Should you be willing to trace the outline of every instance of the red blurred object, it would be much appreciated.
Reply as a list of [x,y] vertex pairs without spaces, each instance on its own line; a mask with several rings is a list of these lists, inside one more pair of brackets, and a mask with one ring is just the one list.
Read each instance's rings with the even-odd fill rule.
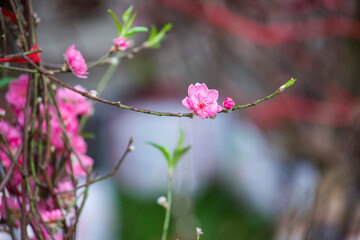
[[[343,36],[356,39],[360,39],[360,21],[354,20],[350,18],[338,15],[331,15],[320,17],[313,17],[302,20],[283,22],[279,22],[268,24],[263,24],[246,17],[234,13],[224,6],[219,4],[201,2],[197,1],[171,0],[159,0],[157,1],[167,7],[180,11],[189,15],[194,18],[201,20],[228,32],[261,45],[270,46],[278,45],[291,42],[300,41],[306,41],[326,38],[338,36]],[[331,8],[336,8],[336,1],[324,1]]]
[[279,96],[264,104],[260,104],[256,107],[251,109],[251,111],[246,111],[247,115],[262,128],[272,128],[281,124],[289,119],[297,121],[305,122],[327,126],[341,128],[347,127],[355,113],[359,109],[359,105],[355,102],[349,102],[349,101],[340,103],[329,100],[324,100],[322,101],[300,97],[291,96],[287,95]]
[[10,11],[4,8],[1,8],[1,11],[4,16],[10,19],[13,23],[17,24],[17,20],[14,14]]
[[[22,63],[26,63],[28,62],[24,59],[20,57],[18,58],[0,58],[0,62],[7,62]],[[29,58],[35,63],[39,63],[41,60],[40,54],[38,51],[37,53],[33,53],[28,55]],[[38,44],[34,44],[36,45],[29,50],[32,51],[38,49]]]

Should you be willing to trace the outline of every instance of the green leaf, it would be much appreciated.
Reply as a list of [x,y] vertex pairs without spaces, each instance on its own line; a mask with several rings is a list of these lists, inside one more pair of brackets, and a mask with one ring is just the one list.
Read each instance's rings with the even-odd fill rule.
[[133,9],[133,8],[132,4],[125,12],[122,16],[123,23],[126,24],[130,16]]
[[96,137],[97,136],[93,133],[89,132],[82,132],[78,134],[80,135],[80,136],[86,139],[95,139]]
[[148,28],[140,26],[135,26],[137,27],[134,27],[128,30],[126,34],[125,33],[125,37],[129,37],[133,35],[134,34],[136,34],[142,32],[148,32]]
[[8,85],[11,80],[16,79],[13,77],[4,77],[6,78],[1,78],[0,81],[0,88],[6,87]]
[[129,21],[125,22],[124,23],[124,28],[123,28],[121,36],[125,36],[128,31],[128,30],[131,26],[134,20],[137,15],[137,13],[135,13],[130,19]]
[[159,145],[152,142],[146,142],[149,144],[153,146],[162,152],[162,153],[166,159],[167,163],[168,163],[168,167],[171,168],[173,167],[170,154],[167,148]]
[[184,135],[183,130],[180,126],[179,129],[179,137],[178,144],[177,148],[179,149],[183,147],[182,146],[184,141]]
[[111,15],[116,25],[118,32],[119,37],[122,31],[122,26],[119,20],[115,14],[112,10],[108,9],[108,11]]
[[155,25],[152,25],[151,28],[151,32],[149,37],[147,41],[151,41],[157,34],[157,29]]
[[285,89],[291,86],[295,83],[296,79],[292,78],[288,81],[288,82],[283,85],[284,90]]
[[[164,38],[165,37],[167,32],[171,30],[173,24],[169,23],[162,28],[160,32],[159,32],[154,36],[150,35],[149,39],[147,40],[145,44],[149,47],[158,47],[160,43]],[[156,28],[155,29],[156,31]]]
[[176,165],[178,161],[191,147],[192,146],[188,146],[184,148],[176,148],[173,153],[173,166],[177,166]]

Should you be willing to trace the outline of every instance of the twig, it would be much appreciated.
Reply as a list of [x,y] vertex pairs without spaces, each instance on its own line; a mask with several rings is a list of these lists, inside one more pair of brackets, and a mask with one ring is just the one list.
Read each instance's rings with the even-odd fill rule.
[[7,170],[6,174],[2,180],[0,186],[0,191],[4,190],[3,189],[11,178],[10,178],[13,172],[15,167],[15,163],[13,162],[12,162],[8,170]]
[[35,50],[28,51],[21,53],[12,54],[4,56],[3,58],[8,58],[10,59],[15,58],[19,58],[23,56],[24,55],[28,56],[28,55],[41,52],[43,50],[39,49],[33,49]]
[[1,39],[2,37],[3,47],[3,51],[1,55],[0,56],[5,56],[7,52],[7,40],[6,42],[7,38],[6,33],[5,21],[4,17],[2,13],[2,9],[0,6],[0,19],[2,32]]
[[273,93],[263,98],[252,102],[245,105],[239,105],[233,108],[232,110],[242,109],[252,107],[257,105],[258,104],[270,99],[275,96],[281,93],[281,92],[279,89],[277,90]]
[[15,236],[13,228],[13,220],[11,218],[10,210],[9,210],[6,197],[5,190],[4,188],[2,191],[3,199],[6,211],[6,218],[8,223],[10,235],[11,235],[12,240],[16,240],[17,238]]
[[[13,161],[12,162],[5,176],[2,180],[1,184],[0,185],[0,192],[1,192],[11,178],[10,178],[15,168],[16,164],[15,164],[18,160],[22,151],[23,145],[21,144],[15,156],[15,160]],[[7,154],[10,159],[11,159],[11,155],[3,150],[1,146],[1,150],[6,154]]]
[[[114,169],[114,170],[102,177],[98,178],[95,177],[94,179],[90,181],[89,185],[102,181],[106,179],[115,175],[119,169],[122,163],[125,159],[128,153],[134,150],[131,149],[131,145],[133,141],[133,137],[132,136],[129,140],[127,147],[125,151],[119,160]],[[59,194],[71,193],[75,190],[78,190],[87,186],[87,184],[85,184],[78,186],[71,190],[67,191],[57,192]]]
[[[83,96],[96,101],[115,106],[120,108],[129,110],[142,113],[158,116],[179,117],[184,117],[193,118],[194,113],[177,113],[161,112],[149,110],[142,109],[127,105],[121,104],[120,100],[116,102],[107,100],[102,98],[93,96],[86,92],[81,91],[66,84],[54,76],[49,72],[42,68],[37,65],[26,56],[22,56],[25,59],[41,73],[48,75],[48,78],[53,81],[62,86],[80,94]],[[283,91],[283,90],[289,86],[285,86],[291,81],[296,82],[292,79],[275,91],[275,92],[264,98],[244,105],[239,105],[233,108],[232,110],[247,108],[254,106],[271,98],[277,95]],[[225,109],[221,112],[227,112]]]
[[9,70],[17,71],[22,72],[33,73],[37,73],[38,71],[32,69],[24,68],[14,67],[2,65],[0,65],[0,69],[1,68]]
[[21,19],[21,14],[19,12],[19,8],[16,7],[15,4],[14,0],[10,0],[10,3],[13,11],[17,20],[17,22],[19,29],[20,34],[23,44],[24,49],[27,51],[29,49],[28,42],[27,42],[23,26],[22,17]]
[[15,163],[16,167],[18,167],[19,170],[23,177],[25,174],[25,173],[19,164],[18,161],[19,158],[15,158],[12,153],[7,141],[5,137],[1,131],[0,132],[0,137],[2,141],[5,145],[7,152],[5,150],[0,144],[0,149],[5,153],[8,155],[11,160],[11,161]]
[[[23,154],[23,163],[22,170],[24,171],[25,175],[25,177],[23,174],[21,185],[21,195],[24,202],[25,202],[28,197],[28,194],[26,185],[26,181],[28,173],[29,151],[29,131],[28,126],[30,126],[29,121],[29,110],[31,107],[31,101],[32,93],[34,89],[34,86],[33,75],[31,75],[30,74],[27,88],[26,103],[24,111],[24,119],[25,117],[24,124],[24,134],[23,141],[24,145]],[[26,240],[28,238],[27,231],[27,220],[28,222],[26,204],[22,204],[21,207],[21,238],[22,240]]]
[[131,146],[131,145],[133,141],[133,137],[132,136],[129,140],[127,147],[125,151],[116,165],[113,171],[102,177],[95,179],[91,181],[91,184],[94,183],[104,180],[116,174],[119,169],[121,165],[128,153],[132,151]]

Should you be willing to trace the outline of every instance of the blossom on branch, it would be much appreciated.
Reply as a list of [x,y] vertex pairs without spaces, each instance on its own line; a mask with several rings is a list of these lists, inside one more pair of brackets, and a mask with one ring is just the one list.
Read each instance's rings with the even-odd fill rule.
[[119,37],[115,39],[114,42],[115,46],[119,49],[118,50],[124,51],[129,47],[129,43],[127,41],[124,37]]
[[47,223],[48,226],[53,229],[55,228],[58,222],[58,221],[62,220],[62,213],[60,209],[56,209],[49,211],[45,211],[41,213],[41,217],[44,222]]
[[[90,166],[91,167],[94,163],[94,160],[90,157],[86,155],[82,154],[78,154],[78,156],[79,158],[72,153],[70,157],[69,163],[68,161],[66,164],[66,169],[68,173],[71,173],[71,171],[76,178],[83,176],[86,176],[86,172]],[[81,164],[80,162],[81,160]],[[70,165],[71,163],[71,167]]]
[[74,204],[75,196],[73,183],[69,180],[65,180],[67,181],[59,182],[58,184],[58,188],[55,189],[55,192],[59,195],[61,202],[65,208]]
[[223,107],[226,109],[232,110],[230,109],[232,109],[234,105],[234,101],[229,97],[225,99],[223,103]]
[[217,102],[218,98],[218,91],[211,89],[209,90],[205,83],[199,84],[201,83],[196,83],[195,85],[191,84],[188,89],[188,96],[182,100],[182,104],[189,110],[194,110],[194,114],[198,115],[203,119],[210,117],[215,115],[223,109]]
[[9,89],[5,96],[7,102],[16,109],[15,113],[16,113],[24,107],[26,103],[27,91],[29,76],[26,74],[22,74],[15,80],[10,82],[9,85]]
[[75,49],[75,45],[73,43],[67,50],[64,57],[68,65],[68,66],[75,75],[80,78],[87,78],[87,76],[85,76],[89,73],[87,72],[88,68],[84,59],[80,51],[79,51]]

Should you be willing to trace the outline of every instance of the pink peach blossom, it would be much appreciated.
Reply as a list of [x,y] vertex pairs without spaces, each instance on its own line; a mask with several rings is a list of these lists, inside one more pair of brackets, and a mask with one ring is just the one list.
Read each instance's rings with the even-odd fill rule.
[[[56,97],[58,101],[59,102],[63,105],[68,105],[69,111],[70,111],[79,115],[89,115],[91,111],[92,103],[90,100],[83,96],[69,89],[65,88],[58,88],[56,93]],[[76,85],[74,88],[83,92],[87,92],[87,90],[80,85]]]
[[57,224],[57,222],[61,220],[62,218],[62,213],[60,209],[53,209],[55,210],[45,211],[41,212],[41,217],[46,224],[51,228],[55,228]]
[[223,103],[223,107],[226,109],[230,109],[230,110],[232,109],[234,105],[234,101],[229,97],[225,99]]
[[[77,136],[79,131],[79,121],[76,114],[71,106],[66,104],[61,104],[60,101],[58,105],[64,123],[67,134],[71,139],[75,136]],[[63,132],[60,123],[57,118],[53,110],[54,109],[50,109],[50,113],[52,114],[52,118],[50,119],[51,135],[51,142],[53,146],[57,149],[59,154],[61,154],[61,150],[62,150],[64,145],[64,141]],[[44,122],[42,126],[43,131],[46,132],[46,122]]]
[[87,144],[83,137],[76,135],[71,138],[72,143],[74,147],[74,149],[77,153],[84,154],[86,153],[87,149]]
[[69,66],[71,70],[77,77],[82,78],[87,78],[87,76],[85,76],[89,73],[87,72],[88,68],[84,59],[80,51],[79,51],[75,49],[75,45],[73,43],[67,50],[64,57]]
[[86,171],[84,168],[84,167],[87,169],[94,164],[94,160],[90,157],[86,155],[82,154],[78,154],[81,162],[81,164],[75,154],[71,154],[70,158],[71,166],[70,168],[70,166],[69,162],[67,163],[66,168],[69,173],[71,172],[71,167],[72,167],[73,173],[75,177],[86,176]]
[[123,37],[119,37],[114,40],[114,44],[119,48],[119,50],[125,51],[129,46],[129,44],[125,38]]
[[[73,183],[69,180],[65,181],[58,184],[58,188],[55,189],[55,192],[59,194],[62,203],[65,207],[73,204],[75,197],[74,192],[70,192],[68,191],[73,191],[74,189]],[[60,192],[65,192],[63,193]]]
[[10,148],[16,147],[20,146],[20,145],[22,141],[22,136],[20,131],[19,128],[11,126],[9,123],[3,120],[3,121],[0,122],[0,130],[6,139],[8,143]]
[[218,91],[216,90],[208,89],[205,83],[201,84],[197,83],[195,85],[191,84],[188,89],[188,96],[182,100],[182,104],[189,110],[194,110],[194,113],[198,115],[203,119],[216,115],[218,112],[222,111],[222,107],[218,105],[217,101],[218,97]]
[[[11,218],[14,223],[14,227],[18,228],[20,225],[21,209],[21,205],[16,198],[10,197],[6,197],[6,198],[7,209],[4,202],[4,198],[2,197],[1,196],[0,207],[0,217],[5,220],[7,218],[7,214],[6,211],[8,210]],[[27,213],[29,211],[29,207],[27,203],[26,205],[26,209]]]
[[6,99],[8,103],[16,109],[19,110],[14,112],[17,116],[18,111],[23,108],[25,106],[26,102],[27,93],[27,89],[29,77],[27,74],[22,74],[15,80],[10,82],[9,87],[9,89],[5,96]]

